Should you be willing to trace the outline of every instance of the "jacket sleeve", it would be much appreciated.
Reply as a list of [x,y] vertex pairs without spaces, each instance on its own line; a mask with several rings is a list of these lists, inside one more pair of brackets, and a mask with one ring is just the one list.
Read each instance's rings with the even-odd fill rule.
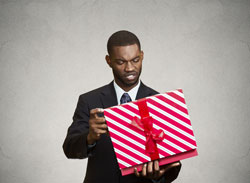
[[174,167],[167,171],[164,176],[165,178],[165,179],[164,183],[170,183],[174,181],[178,176],[182,165],[180,161],[179,160],[180,165],[176,167]]
[[67,158],[80,159],[86,158],[88,154],[87,152],[88,148],[87,143],[87,137],[89,130],[89,109],[88,104],[86,100],[83,99],[85,98],[81,95],[78,100],[77,106],[73,117],[73,122],[69,128],[68,129],[67,135],[63,145],[63,149],[65,154]]

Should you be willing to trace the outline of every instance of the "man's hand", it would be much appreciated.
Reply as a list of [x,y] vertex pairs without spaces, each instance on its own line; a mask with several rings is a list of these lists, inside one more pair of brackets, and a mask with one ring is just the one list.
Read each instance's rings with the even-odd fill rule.
[[97,108],[95,109],[90,110],[89,127],[89,133],[87,137],[87,141],[89,145],[92,144],[93,144],[98,140],[100,139],[100,135],[103,134],[107,133],[107,127],[106,122],[104,117],[100,117],[99,118],[98,113],[103,113],[104,111],[103,109]]
[[160,161],[156,160],[144,164],[141,172],[138,172],[137,168],[134,169],[134,172],[137,177],[143,177],[156,180],[160,179],[165,173],[174,167],[176,167],[180,166],[180,162],[176,162],[161,166],[160,168],[159,163],[159,162]]

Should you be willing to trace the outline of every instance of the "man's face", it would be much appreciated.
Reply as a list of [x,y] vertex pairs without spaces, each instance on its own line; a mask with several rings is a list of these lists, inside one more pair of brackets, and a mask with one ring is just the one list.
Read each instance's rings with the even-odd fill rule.
[[122,46],[117,46],[113,47],[111,56],[106,56],[106,60],[110,67],[112,68],[115,80],[118,85],[126,91],[130,90],[132,88],[138,83],[140,74],[141,72],[143,56],[143,51],[140,51],[137,44],[132,44],[134,45]]

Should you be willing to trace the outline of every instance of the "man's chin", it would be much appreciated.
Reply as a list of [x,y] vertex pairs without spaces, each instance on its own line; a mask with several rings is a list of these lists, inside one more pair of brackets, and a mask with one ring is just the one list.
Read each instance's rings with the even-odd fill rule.
[[137,78],[136,80],[128,81],[122,83],[127,87],[130,87],[136,85],[138,83],[139,79]]

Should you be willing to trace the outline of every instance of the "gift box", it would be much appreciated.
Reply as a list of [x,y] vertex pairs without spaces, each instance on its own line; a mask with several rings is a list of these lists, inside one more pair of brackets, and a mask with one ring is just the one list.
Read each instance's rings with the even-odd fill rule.
[[147,162],[154,160],[159,159],[159,165],[163,165],[184,159],[192,157],[197,155],[197,146],[190,120],[182,89],[176,90],[148,97],[135,101],[104,109],[104,114],[116,156],[116,157],[123,176],[134,172],[134,167],[137,167],[138,171],[142,170],[142,165]]

